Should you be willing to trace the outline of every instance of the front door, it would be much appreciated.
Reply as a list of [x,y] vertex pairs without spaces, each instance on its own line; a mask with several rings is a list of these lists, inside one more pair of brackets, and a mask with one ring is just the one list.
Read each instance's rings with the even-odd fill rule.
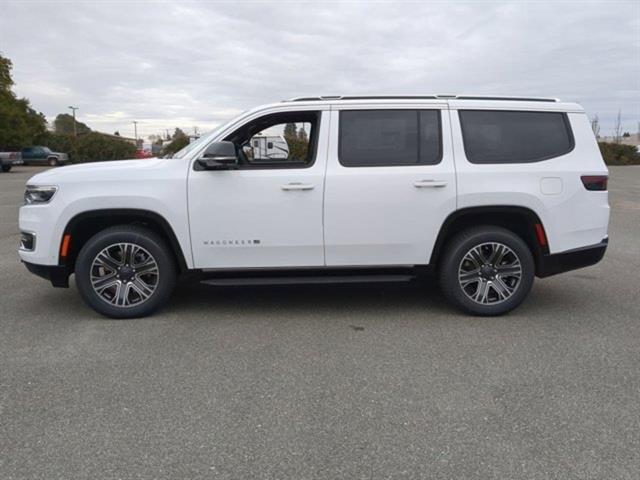
[[332,112],[330,140],[325,191],[325,253],[327,266],[420,265],[429,263],[431,253],[441,225],[449,214],[456,209],[456,184],[447,105],[434,102],[434,105],[371,107],[341,105]]
[[[326,139],[328,135],[328,111],[296,111],[269,114],[250,121],[225,138],[235,144],[239,159],[239,168],[235,170],[213,171],[198,171],[190,169],[188,190],[190,226],[195,268],[311,267],[324,265],[322,213],[326,151]],[[260,143],[267,138],[282,138],[286,144],[287,155],[273,155]]]

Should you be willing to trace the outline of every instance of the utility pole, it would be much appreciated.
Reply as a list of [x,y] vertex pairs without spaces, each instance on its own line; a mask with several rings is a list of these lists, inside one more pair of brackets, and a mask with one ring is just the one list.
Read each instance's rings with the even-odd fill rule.
[[73,129],[74,137],[77,137],[76,122],[76,117],[75,112],[80,108],[72,106],[71,106],[67,107],[72,110],[73,116]]
[[136,147],[138,143],[137,126],[138,121],[133,121],[132,123],[134,124],[134,132],[136,143]]

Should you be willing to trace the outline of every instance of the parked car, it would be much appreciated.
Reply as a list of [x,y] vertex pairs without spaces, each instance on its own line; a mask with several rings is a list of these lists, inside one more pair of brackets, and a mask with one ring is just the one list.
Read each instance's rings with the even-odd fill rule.
[[14,165],[19,165],[23,164],[20,152],[0,152],[0,169],[4,172],[9,172]]
[[[609,210],[607,186],[608,173],[584,110],[579,105],[551,99],[454,96],[396,97],[317,97],[296,99],[253,109],[166,159],[96,163],[40,173],[29,180],[19,218],[22,241],[18,254],[29,270],[64,288],[72,272],[81,297],[99,313],[116,318],[147,316],[167,301],[180,274],[216,285],[234,284],[389,281],[410,280],[422,271],[435,270],[445,297],[462,311],[477,315],[499,315],[523,303],[536,277],[545,277],[599,262],[607,249]],[[289,152],[286,158],[264,158],[255,154],[252,139],[269,135],[284,136]]]
[[141,149],[137,149],[139,150],[136,150],[135,155],[134,155],[136,159],[144,159],[153,158],[153,154],[149,151]]
[[69,158],[66,153],[52,152],[48,147],[40,146],[33,146],[31,147],[23,148],[21,153],[24,164],[26,165],[45,164],[51,166],[63,165],[69,162]]

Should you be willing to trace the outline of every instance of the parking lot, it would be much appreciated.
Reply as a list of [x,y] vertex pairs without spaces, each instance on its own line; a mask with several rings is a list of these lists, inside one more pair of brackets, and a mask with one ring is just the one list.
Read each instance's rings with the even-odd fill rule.
[[511,315],[497,318],[471,318],[450,309],[431,280],[402,284],[228,288],[181,285],[169,306],[152,318],[127,321],[107,320],[83,305],[74,287],[59,290],[27,272],[17,259],[17,214],[26,180],[39,169],[20,166],[0,178],[0,479],[260,478],[329,479],[443,478],[547,479],[552,478],[637,479],[640,464],[640,167],[612,167],[610,184],[612,211],[609,250],[600,265],[536,282],[528,301]]

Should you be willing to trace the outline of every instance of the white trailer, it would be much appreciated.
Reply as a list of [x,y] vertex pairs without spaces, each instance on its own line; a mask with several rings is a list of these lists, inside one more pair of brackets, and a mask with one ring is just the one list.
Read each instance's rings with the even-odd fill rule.
[[288,159],[289,151],[288,145],[283,136],[270,136],[256,135],[251,140],[251,145],[253,149],[254,160]]

